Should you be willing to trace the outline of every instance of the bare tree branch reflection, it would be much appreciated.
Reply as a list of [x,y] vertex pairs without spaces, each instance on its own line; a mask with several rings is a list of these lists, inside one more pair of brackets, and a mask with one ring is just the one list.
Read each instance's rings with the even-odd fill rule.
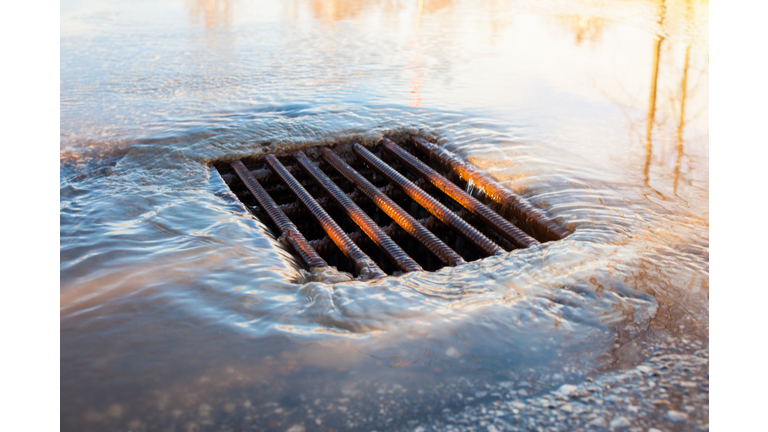
[[[646,158],[644,170],[645,185],[649,186],[649,174],[652,152],[652,144],[651,135],[653,127],[656,108],[657,85],[658,79],[659,65],[661,46],[664,36],[658,35],[654,43],[654,52],[650,96],[647,121],[646,138]],[[658,19],[660,27],[663,27],[665,8],[665,0],[661,0],[659,8],[659,15]]]
[[683,129],[685,121],[685,109],[686,95],[687,79],[691,46],[687,45],[686,52],[683,76],[681,87],[682,91],[679,123],[677,135],[677,158],[675,168],[674,193],[677,194],[677,187],[680,174],[680,165],[683,153]]

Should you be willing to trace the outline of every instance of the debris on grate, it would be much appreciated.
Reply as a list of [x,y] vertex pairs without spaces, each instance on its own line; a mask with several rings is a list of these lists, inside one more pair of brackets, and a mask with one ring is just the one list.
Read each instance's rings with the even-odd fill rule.
[[292,152],[263,155],[214,165],[234,194],[291,249],[308,268],[333,267],[365,279],[416,271],[434,271],[446,266],[455,266],[505,252],[563,238],[570,233],[539,210],[474,167],[421,136],[412,135],[384,138],[374,147],[366,147],[353,141],[331,147],[309,147]]

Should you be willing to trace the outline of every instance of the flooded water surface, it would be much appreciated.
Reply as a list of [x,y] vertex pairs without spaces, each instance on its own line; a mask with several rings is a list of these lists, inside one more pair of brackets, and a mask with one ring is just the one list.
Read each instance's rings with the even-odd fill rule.
[[[708,5],[707,1],[463,1],[439,0],[321,1],[175,0],[124,2],[68,0],[61,3],[60,246],[61,430],[293,430],[423,430],[473,427],[477,430],[536,428],[510,411],[485,424],[452,421],[461,411],[530,397],[630,370],[658,355],[708,355],[709,259]],[[237,202],[211,163],[355,137],[370,143],[393,131],[427,135],[524,197],[573,233],[568,238],[454,267],[363,281],[332,274],[307,272],[265,226]],[[706,427],[709,408],[691,407],[683,396],[666,399],[664,423],[679,431]],[[608,418],[604,424],[579,423],[586,429],[624,427]],[[644,432],[657,421],[634,411]]]

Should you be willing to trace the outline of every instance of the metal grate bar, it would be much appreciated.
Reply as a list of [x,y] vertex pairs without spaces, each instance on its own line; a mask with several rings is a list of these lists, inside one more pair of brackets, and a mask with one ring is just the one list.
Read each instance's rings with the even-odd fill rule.
[[405,230],[418,240],[441,260],[446,264],[454,266],[465,263],[464,259],[419,223],[409,214],[341,159],[328,148],[322,148],[321,153],[324,159],[335,169],[364,192],[376,205]]
[[[412,236],[404,230],[397,224],[393,222],[387,226],[381,227],[382,232],[393,239],[401,240]],[[451,229],[433,216],[429,216],[416,221],[432,232],[439,232]],[[309,244],[319,253],[326,253],[335,247],[331,239],[327,236],[320,239],[309,241]],[[356,231],[347,235],[357,244],[363,246],[363,245],[374,244],[367,235],[361,231]]]
[[327,234],[347,257],[354,262],[356,272],[361,276],[373,278],[383,277],[387,274],[381,270],[376,263],[367,256],[347,235],[323,209],[295,178],[282,164],[274,155],[267,155],[266,160],[268,165],[296,195],[301,202],[306,206],[321,225]]
[[485,195],[501,205],[503,209],[509,208],[512,214],[520,223],[524,227],[535,233],[540,240],[559,240],[570,234],[569,232],[558,225],[538,209],[534,207],[518,195],[501,186],[491,178],[463,162],[447,151],[417,136],[410,136],[416,148],[429,155],[448,167],[463,180],[472,182],[483,191]]
[[[266,168],[259,169],[253,170],[252,169],[251,174],[259,181],[264,181],[268,179],[273,174],[272,171]],[[299,170],[299,167],[291,165],[290,166],[286,166],[286,168],[292,175],[296,175]]]
[[499,255],[505,253],[503,249],[459,217],[442,204],[422,190],[359,144],[355,144],[352,151],[378,172],[402,189],[411,198],[444,223],[450,226],[470,242],[489,255]]
[[280,209],[265,190],[246,168],[240,160],[229,163],[240,179],[266,212],[281,232],[284,237],[304,263],[310,268],[316,268],[327,267],[328,265],[317,253],[296,227]]
[[539,242],[531,237],[508,221],[504,219],[473,197],[449,181],[444,177],[390,140],[385,138],[382,147],[400,161],[413,172],[421,176],[478,217],[515,245],[524,248],[539,244]]
[[388,236],[382,230],[378,225],[317,167],[309,159],[301,150],[293,154],[299,164],[317,184],[321,186],[331,197],[361,229],[385,254],[397,267],[406,272],[423,270],[423,268],[410,257]]
[[[309,214],[308,209],[299,202],[279,205],[282,211],[289,217],[294,217]],[[388,184],[378,189],[383,193],[393,199],[399,199],[406,194],[392,184]],[[354,191],[346,195],[354,202],[358,204],[366,203],[369,199],[365,194],[358,190]],[[325,210],[335,205],[333,200],[329,197],[323,197],[315,199]],[[420,178],[415,184],[421,188],[429,183]]]
[[[308,269],[332,266],[363,278],[375,278],[407,272],[434,271],[447,265],[454,266],[561,238],[570,233],[539,210],[474,166],[419,136],[397,133],[381,139],[377,145],[366,146],[347,139],[331,147],[313,146],[265,155],[256,155],[237,161],[212,163],[230,189],[257,217],[265,222]],[[477,197],[464,188],[466,182],[485,194]]]

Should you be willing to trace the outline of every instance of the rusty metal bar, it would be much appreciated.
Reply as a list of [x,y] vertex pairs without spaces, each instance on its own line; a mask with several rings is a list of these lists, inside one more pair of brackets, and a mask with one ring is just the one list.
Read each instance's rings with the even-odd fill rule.
[[499,215],[415,157],[390,140],[385,138],[383,142],[383,148],[415,173],[426,179],[431,183],[457,202],[470,211],[516,246],[525,248],[539,244],[539,242]]
[[280,209],[265,190],[246,168],[241,161],[237,160],[230,163],[238,176],[268,215],[277,226],[283,236],[292,247],[302,260],[310,269],[315,268],[328,267],[328,265],[317,253],[310,245],[306,239]]
[[[294,202],[287,204],[280,204],[279,206],[288,217],[292,217],[310,214],[306,207],[301,202]],[[393,199],[398,199],[407,195],[392,184],[388,184],[378,189],[383,193]],[[368,197],[357,189],[347,195],[351,200],[357,204],[362,204],[367,203]],[[333,201],[330,197],[323,197],[315,199],[325,210],[335,205]],[[430,184],[422,179],[420,179],[413,183],[421,187]]]
[[[435,232],[449,231],[452,229],[431,215],[424,218],[416,219],[418,223],[434,233]],[[388,236],[393,239],[402,239],[410,236],[410,234],[404,230],[394,222],[380,228]],[[358,244],[374,244],[362,231],[356,231],[348,234],[349,237]],[[332,242],[328,236],[321,239],[313,240],[309,242],[314,247],[315,244],[326,246],[330,246]],[[468,211],[462,211],[463,216],[472,216]],[[315,248],[320,253],[320,249]]]
[[[271,170],[265,167],[263,168],[257,168],[250,171],[253,176],[260,182],[264,182],[270,178],[274,174]],[[294,176],[299,176],[301,173],[301,169],[298,165],[292,164],[284,164],[285,168]],[[354,159],[354,155],[349,155],[343,158],[346,162],[350,163],[350,161]]]
[[[264,168],[259,169],[251,170],[251,174],[259,181],[263,181],[269,178],[272,174],[271,170]],[[295,175],[300,170],[298,166],[290,165],[285,167],[291,174]]]
[[417,271],[423,271],[422,267],[415,261],[387,235],[383,232],[379,226],[334,183],[317,167],[311,161],[301,150],[293,154],[297,162],[321,188],[327,192],[332,198],[361,229],[384,253],[397,267],[406,272]]
[[418,222],[409,214],[341,159],[328,148],[321,148],[321,154],[325,160],[348,180],[353,183],[396,223],[418,240],[441,260],[446,264],[454,266],[465,263],[464,259]]
[[[435,217],[431,215],[425,218],[417,219],[419,223],[429,230],[434,232],[437,231],[450,230],[450,228],[441,222]],[[394,222],[380,228],[386,235],[393,239],[403,239],[411,236]],[[320,253],[326,253],[331,251],[335,246],[329,237],[326,236],[321,239],[313,240],[308,243]],[[369,244],[373,244],[373,242],[366,234],[361,231],[356,231],[347,235],[356,243],[364,245]]]
[[357,246],[293,176],[288,171],[274,155],[267,155],[266,160],[268,165],[296,195],[303,204],[308,208],[318,221],[327,234],[347,257],[353,261],[356,270],[358,274],[364,277],[376,278],[386,276],[386,274]]
[[411,198],[444,223],[450,226],[460,235],[489,255],[499,255],[505,253],[503,249],[424,191],[416,186],[406,178],[359,144],[353,144],[353,151],[370,166],[399,187]]
[[[298,201],[287,204],[283,204],[279,205],[279,206],[287,216],[292,217],[302,216],[308,214],[309,214],[309,210],[300,202]],[[315,200],[325,209],[329,209],[333,204],[329,198],[323,197]]]
[[534,207],[521,197],[500,185],[489,176],[478,171],[468,164],[463,162],[449,152],[417,136],[411,136],[413,142],[416,147],[425,153],[436,158],[441,163],[447,166],[462,179],[472,183],[483,191],[485,195],[502,206],[502,210],[508,208],[522,226],[529,229],[540,240],[560,240],[571,233],[561,227],[548,217],[540,210]]

